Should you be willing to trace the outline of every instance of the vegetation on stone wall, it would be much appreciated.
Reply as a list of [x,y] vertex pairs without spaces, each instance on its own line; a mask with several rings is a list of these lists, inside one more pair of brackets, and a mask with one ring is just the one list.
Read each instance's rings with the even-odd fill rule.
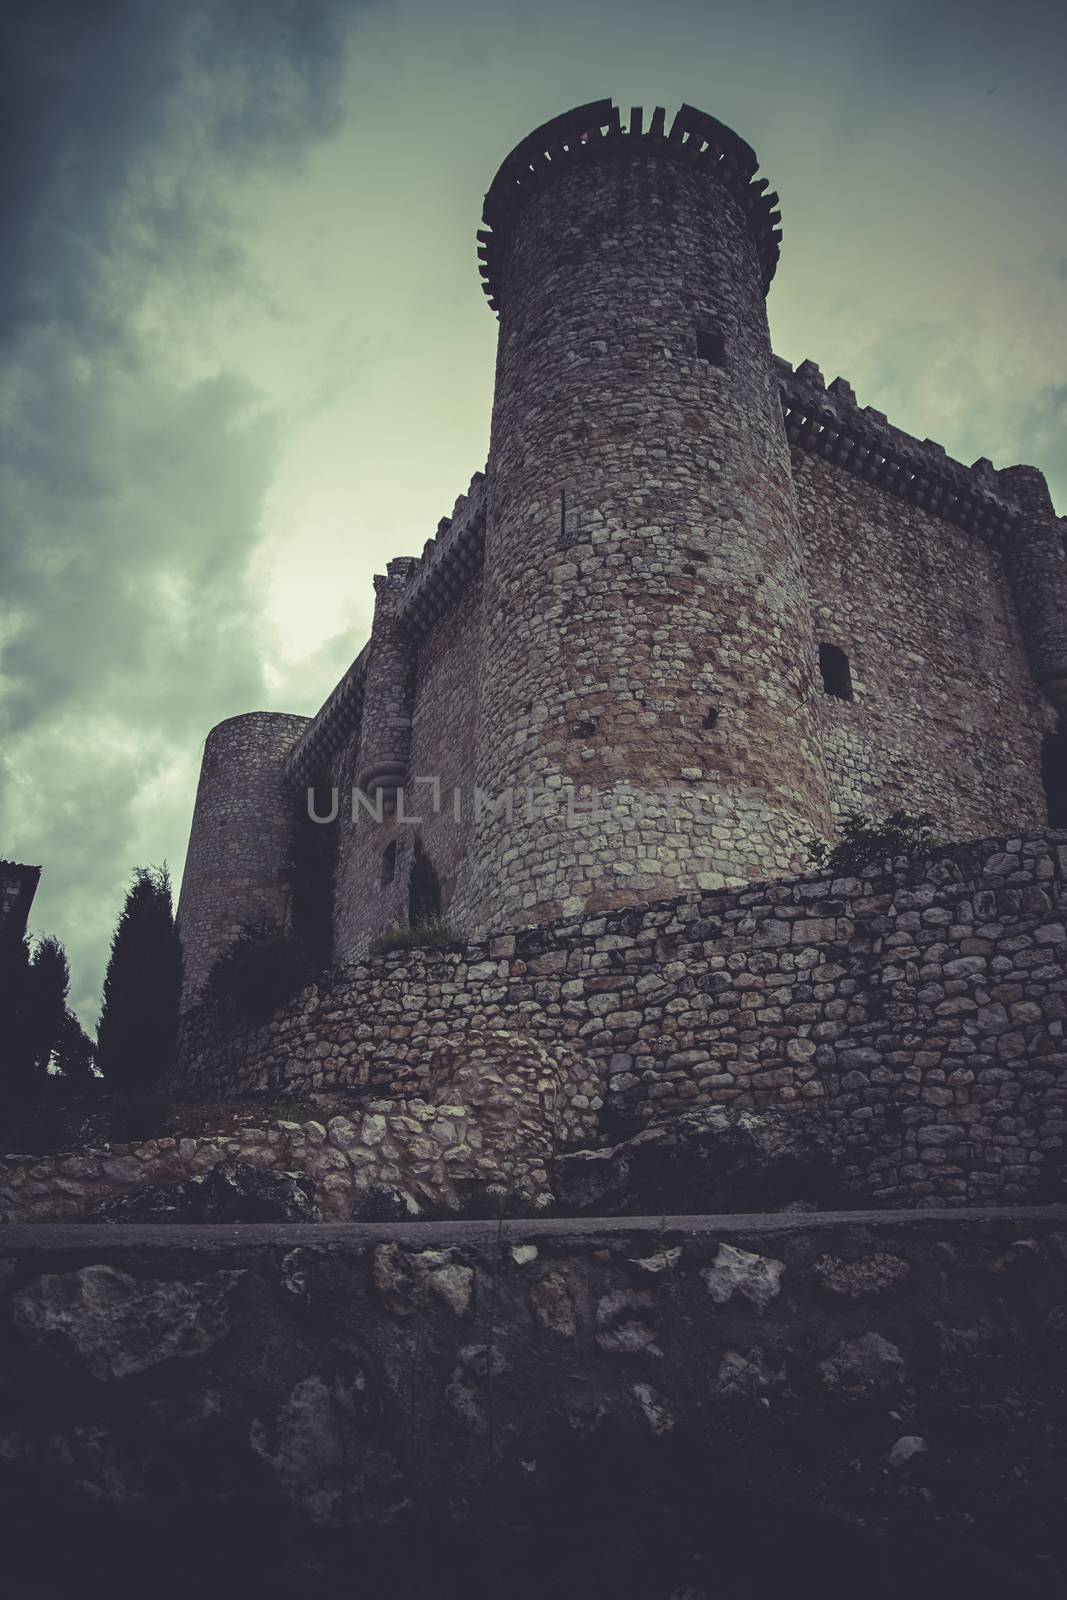
[[815,869],[844,874],[859,873],[869,864],[887,861],[914,861],[922,859],[939,846],[940,841],[933,831],[934,818],[930,814],[896,810],[879,822],[860,812],[852,812],[843,820],[840,840],[832,848],[816,835],[806,841],[809,862]]
[[372,943],[370,950],[371,955],[385,954],[391,951],[417,948],[445,946],[456,942],[457,936],[453,930],[439,918],[434,917],[413,926],[405,927],[398,925],[389,928]]
[[105,1082],[114,1095],[116,1132],[148,1136],[145,1130],[162,1120],[167,1105],[166,1084],[174,1062],[182,973],[182,954],[174,920],[170,877],[166,864],[159,868],[136,868],[113,939],[103,990],[103,1005],[99,1024],[97,1062]]
[[275,924],[249,922],[244,925],[237,939],[217,957],[210,971],[204,994],[204,1001],[219,1013],[221,1019],[229,1018],[247,1023],[263,1023],[315,975],[317,964],[298,935]]

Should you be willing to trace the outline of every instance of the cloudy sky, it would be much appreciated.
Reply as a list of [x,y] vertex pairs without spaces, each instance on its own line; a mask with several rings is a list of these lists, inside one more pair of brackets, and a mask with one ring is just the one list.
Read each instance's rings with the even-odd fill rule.
[[861,399],[961,458],[1039,464],[1067,512],[1067,233],[1063,167],[1067,114],[1060,78],[1067,30],[1058,3],[729,0],[460,0],[6,0],[0,39],[0,854],[45,867],[31,926],[66,941],[82,1020],[93,1026],[108,941],[132,867],[167,860],[179,878],[204,734],[218,720],[253,708],[313,713],[366,638],[374,575],[393,554],[416,553],[486,458],[495,322],[479,289],[474,240],[482,198],[499,160],[528,129],[579,102],[611,95],[621,106],[694,103],[729,123],[754,146],[784,209],[783,259],[769,301],[777,352],[850,378]]

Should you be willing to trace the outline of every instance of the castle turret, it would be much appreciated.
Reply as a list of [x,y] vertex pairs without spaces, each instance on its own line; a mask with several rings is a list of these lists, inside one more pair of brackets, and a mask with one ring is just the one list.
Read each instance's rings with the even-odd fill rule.
[[216,956],[232,942],[246,922],[286,923],[290,889],[286,874],[292,839],[294,796],[284,780],[283,761],[310,719],[293,715],[259,712],[224,720],[209,733],[205,745],[180,896],[178,922],[184,957],[183,1008],[196,1003]]
[[363,699],[357,784],[371,798],[382,792],[384,804],[392,804],[407,778],[410,759],[412,702],[415,668],[415,648],[409,633],[401,624],[397,614],[411,567],[416,563],[410,558],[397,558],[388,563],[387,574],[374,577],[376,599]]
[[557,118],[523,141],[505,161],[486,196],[482,250],[485,287],[500,322],[490,457],[478,784],[496,807],[482,801],[476,836],[481,919],[534,921],[693,889],[772,877],[803,865],[802,838],[828,826],[827,780],[812,711],[817,656],[803,574],[787,445],[765,311],[765,294],[778,258],[778,216],[749,146],[714,119],[684,106],[667,133],[658,108],[646,131],[638,109],[624,129],[617,109],[604,100]]
[[1014,600],[1034,678],[1061,719],[1067,718],[1067,557],[1065,553],[1067,523],[1056,517],[1045,477],[1039,469],[1021,464],[997,472],[998,489],[1022,509],[1008,548],[1008,564]]

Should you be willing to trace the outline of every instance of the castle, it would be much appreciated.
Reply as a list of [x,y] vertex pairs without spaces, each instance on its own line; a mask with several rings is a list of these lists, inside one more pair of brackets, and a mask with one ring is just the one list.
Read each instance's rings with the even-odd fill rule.
[[1067,708],[1067,561],[1064,529],[1037,468],[958,464],[938,444],[906,435],[807,360],[794,370],[772,354],[764,299],[779,260],[780,212],[748,144],[710,116],[684,105],[672,122],[598,101],[548,121],[508,155],[487,192],[478,251],[484,288],[500,326],[489,460],[418,557],[396,558],[377,579],[372,636],[314,718],[256,712],[220,723],[206,740],[180,905],[188,1006],[197,1000],[213,961],[248,921],[284,923],[292,916],[294,818],[312,787],[322,816],[337,812],[331,943],[337,961],[360,959],[383,930],[406,922],[415,854],[430,864],[435,909],[459,937],[528,926],[802,872],[810,836],[830,837],[847,811],[929,810],[948,840],[1032,831],[1067,819],[1064,751],[1056,715]]

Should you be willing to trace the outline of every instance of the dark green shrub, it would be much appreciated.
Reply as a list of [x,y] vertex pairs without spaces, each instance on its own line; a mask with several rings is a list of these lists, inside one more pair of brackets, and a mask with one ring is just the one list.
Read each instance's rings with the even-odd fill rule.
[[247,1023],[263,1023],[312,979],[316,969],[303,944],[295,935],[273,924],[245,924],[237,939],[215,959],[205,987],[205,1001]]
[[857,874],[868,864],[903,858],[910,862],[921,859],[939,847],[940,841],[932,830],[934,819],[929,813],[914,813],[898,809],[879,822],[859,812],[850,813],[843,822],[839,841],[832,849],[816,836],[806,841],[810,865],[819,870],[841,874]]
[[413,927],[395,927],[388,929],[371,944],[370,955],[377,955],[399,950],[428,947],[442,947],[456,942],[456,934],[438,918],[432,918]]
[[169,1089],[163,1082],[149,1082],[135,1085],[116,1095],[112,1103],[110,1122],[110,1137],[119,1142],[135,1142],[157,1137],[164,1132],[171,1105]]
[[136,1085],[158,1080],[169,1074],[175,1054],[182,975],[181,948],[174,921],[169,873],[165,864],[160,868],[136,868],[111,945],[98,1032],[97,1065],[109,1088],[116,1094],[125,1094]]

